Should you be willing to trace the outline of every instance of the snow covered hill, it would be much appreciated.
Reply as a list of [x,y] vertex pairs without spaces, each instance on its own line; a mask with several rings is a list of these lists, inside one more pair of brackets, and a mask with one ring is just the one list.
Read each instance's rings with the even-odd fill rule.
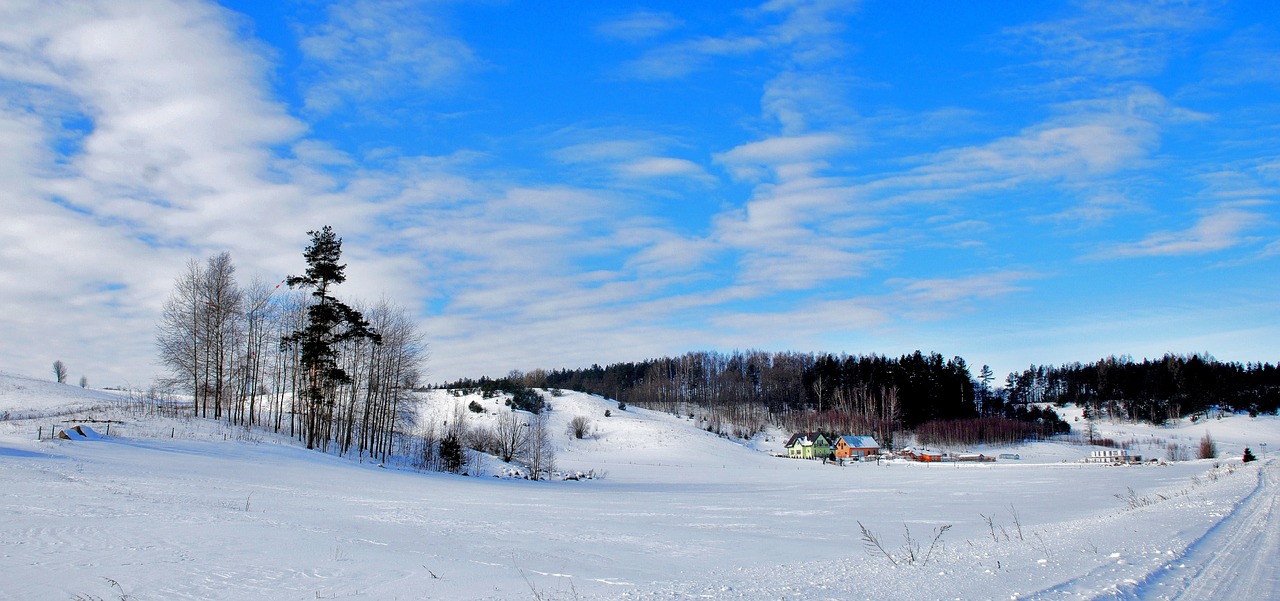
[[[1015,451],[1022,459],[985,464],[864,463],[842,467],[775,457],[695,428],[688,418],[656,413],[573,392],[547,399],[561,468],[606,472],[604,480],[543,482],[404,471],[307,451],[270,435],[187,418],[139,417],[120,395],[0,375],[0,472],[0,575],[0,599],[745,599],[1238,598],[1278,598],[1280,590],[1271,570],[1280,554],[1275,541],[1275,461],[1240,464],[1243,446],[1274,454],[1280,423],[1275,417],[1235,416],[1166,428],[1126,424],[1099,424],[1099,433],[1156,451],[1175,441],[1195,445],[1206,430],[1218,441],[1221,459],[1121,467],[1081,464],[1090,447],[1050,441],[982,452]],[[478,426],[505,411],[499,401],[434,392],[425,396],[419,426],[453,415],[454,406],[478,400],[486,411],[466,416]],[[98,440],[36,440],[36,428],[74,423],[89,416],[113,420],[112,435]],[[594,433],[581,441],[566,434],[568,421],[577,415],[592,419]],[[1215,588],[1209,580],[1238,572],[1245,575]],[[499,472],[501,461],[489,459],[487,474]],[[880,543],[868,549],[866,533]]]

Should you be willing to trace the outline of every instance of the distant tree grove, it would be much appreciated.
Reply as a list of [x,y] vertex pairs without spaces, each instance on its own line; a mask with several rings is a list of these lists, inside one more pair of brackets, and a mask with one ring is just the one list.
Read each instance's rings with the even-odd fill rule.
[[[328,227],[312,234],[312,244],[304,255],[308,262],[307,275],[290,277],[276,285],[256,281],[242,287],[235,279],[235,267],[228,252],[215,255],[204,261],[190,260],[165,303],[156,338],[160,359],[168,372],[167,384],[192,394],[192,414],[248,427],[257,426],[289,434],[313,448],[385,458],[392,452],[397,429],[410,413],[409,395],[419,382],[426,353],[424,340],[408,312],[384,299],[372,305],[349,306],[333,297],[331,287],[342,282],[342,265],[338,263],[341,242]],[[310,289],[310,294],[294,291],[294,287]]]
[[509,376],[527,386],[571,389],[605,396],[629,404],[676,413],[686,413],[706,429],[727,435],[750,436],[771,422],[791,431],[872,434],[884,444],[893,444],[895,437],[910,431],[921,444],[949,445],[1010,442],[1069,432],[1071,427],[1049,406],[1075,403],[1085,407],[1088,418],[1102,416],[1158,423],[1218,407],[1255,413],[1276,411],[1280,401],[1280,371],[1273,364],[1220,362],[1210,357],[1167,355],[1161,359],[1138,362],[1125,358],[1108,357],[1091,364],[1034,367],[1009,375],[1003,388],[992,388],[993,372],[984,364],[975,379],[963,358],[918,351],[895,358],[878,355],[839,355],[789,352],[737,351],[731,353],[693,352],[678,356],[579,369],[541,370]]
[[[932,422],[979,424],[978,418],[990,418],[973,432],[1018,432],[1020,436],[1048,435],[1068,429],[1053,411],[1029,413],[1026,407],[1007,406],[983,379],[974,380],[963,358],[946,359],[941,354],[916,352],[896,358],[877,355],[841,355],[789,352],[737,351],[731,353],[693,352],[680,356],[570,370],[539,370],[519,375],[523,384],[538,387],[571,389],[609,397],[625,404],[676,413],[687,413],[700,427],[723,435],[749,437],[774,422],[791,431],[818,431],[833,434],[872,434],[884,444],[891,444],[898,434]],[[991,420],[1012,422],[1008,427],[998,428]]]
[[1270,363],[1246,363],[1220,362],[1210,356],[1167,354],[1160,359],[1136,361],[1129,357],[1107,357],[1091,363],[1075,363],[1058,366],[1032,366],[1020,373],[1010,374],[1006,383],[1007,398],[1013,403],[1040,402],[1059,404],[1072,403],[1084,407],[1090,416],[1106,415],[1124,419],[1148,421],[1157,424],[1181,417],[1199,414],[1213,408],[1247,411],[1253,414],[1276,412],[1280,405],[1280,368]]

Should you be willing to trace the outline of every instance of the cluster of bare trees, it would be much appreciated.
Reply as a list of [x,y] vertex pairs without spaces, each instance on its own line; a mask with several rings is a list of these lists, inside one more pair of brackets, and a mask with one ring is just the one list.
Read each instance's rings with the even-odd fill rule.
[[460,404],[455,407],[453,414],[437,429],[436,420],[428,421],[421,430],[418,464],[419,468],[453,472],[480,472],[479,455],[466,456],[463,447],[494,456],[506,463],[517,463],[524,466],[529,478],[535,480],[544,479],[555,471],[556,456],[547,416],[541,413],[532,413],[516,410],[502,410],[491,427],[472,425],[468,418],[468,409]]
[[1010,444],[1030,439],[1041,439],[1065,432],[1066,424],[1060,421],[1027,421],[994,417],[984,417],[965,420],[939,420],[920,425],[914,431],[917,442],[923,445],[950,448],[970,446],[980,444]]
[[[61,384],[65,384],[69,373],[66,364],[60,360],[55,360],[52,365],[53,374],[57,383]],[[81,388],[87,388],[88,384],[88,380],[86,376],[81,376],[79,383]]]
[[[385,458],[392,451],[397,428],[407,417],[408,397],[419,381],[426,352],[424,340],[407,312],[384,299],[371,306],[356,309],[378,338],[330,336],[323,341],[331,343],[331,364],[321,366],[309,359],[303,344],[289,344],[312,325],[316,294],[305,295],[289,288],[255,281],[244,287],[236,281],[234,265],[228,252],[200,261],[190,260],[165,303],[156,338],[162,364],[169,370],[169,384],[192,395],[194,415],[250,427],[266,427],[298,438],[310,447]],[[339,371],[346,377],[325,378]]]

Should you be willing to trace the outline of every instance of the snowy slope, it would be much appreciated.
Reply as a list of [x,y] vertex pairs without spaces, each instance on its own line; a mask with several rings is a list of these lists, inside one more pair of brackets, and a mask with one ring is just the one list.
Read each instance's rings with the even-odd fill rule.
[[103,391],[92,389],[83,389],[75,386],[11,375],[0,371],[0,417],[9,416],[5,419],[33,419],[91,410],[97,407],[113,406],[121,402],[122,394],[111,391]]
[[[1045,442],[1017,447],[1023,460],[977,465],[864,464],[842,467],[777,458],[693,428],[687,419],[630,408],[624,413],[604,399],[570,393],[550,399],[561,466],[608,471],[603,481],[543,482],[398,471],[306,451],[267,435],[226,436],[226,427],[197,420],[142,419],[118,411],[112,437],[87,441],[34,441],[36,423],[85,403],[87,391],[0,376],[0,390],[22,390],[21,402],[2,396],[10,410],[38,407],[42,419],[0,421],[0,570],[0,599],[341,599],[804,599],[1175,598],[1276,598],[1280,592],[1264,568],[1280,559],[1273,534],[1257,540],[1241,533],[1274,531],[1275,467],[1240,466],[1234,446],[1279,438],[1277,418],[1230,417],[1209,426],[1231,458],[1129,467],[1083,465],[1077,461],[1089,448]],[[1130,434],[1197,439],[1195,427],[1161,428],[1115,424]],[[597,435],[582,441],[565,436],[563,426],[579,413],[597,422]],[[896,562],[864,549],[859,522],[873,532]],[[1248,575],[1220,589],[1208,588],[1208,579],[1239,571]],[[903,548],[907,531],[921,545],[913,566]],[[933,531],[951,525],[922,566]],[[441,397],[426,402],[441,407],[470,400]],[[116,396],[91,397],[97,413]],[[467,417],[479,425],[496,413]]]
[[[693,420],[631,406],[621,411],[616,401],[573,391],[564,391],[560,397],[544,394],[549,408],[545,413],[557,452],[557,464],[567,471],[607,471],[612,479],[661,475],[660,479],[677,478],[689,472],[666,468],[744,469],[780,469],[780,464],[766,454],[752,450],[741,440],[734,441],[693,427]],[[470,427],[492,427],[499,414],[509,412],[502,398],[483,399],[479,394],[456,396],[448,392],[436,390],[421,394],[420,422],[432,421],[441,425],[461,411]],[[577,416],[590,420],[590,435],[583,439],[572,438],[568,433],[569,422]],[[464,409],[474,401],[486,410],[479,414]],[[822,466],[787,464],[786,469],[801,467],[818,469]],[[695,477],[702,478],[700,469]]]

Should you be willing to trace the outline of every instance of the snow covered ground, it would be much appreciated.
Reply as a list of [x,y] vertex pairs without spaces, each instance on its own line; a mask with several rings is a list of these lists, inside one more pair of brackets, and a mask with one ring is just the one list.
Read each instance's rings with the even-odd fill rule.
[[[1274,566],[1280,565],[1274,461],[1240,464],[1244,446],[1274,454],[1280,433],[1278,418],[1234,416],[1171,427],[1099,423],[1099,435],[1132,442],[1143,455],[1162,458],[1170,441],[1194,447],[1207,430],[1217,442],[1221,459],[1122,467],[1081,464],[1091,447],[1049,441],[978,452],[1017,452],[1022,459],[985,464],[862,463],[843,467],[769,456],[781,433],[743,445],[694,428],[688,418],[654,413],[575,393],[549,399],[560,469],[606,473],[604,479],[552,482],[416,473],[306,451],[275,437],[199,420],[144,417],[119,409],[121,396],[0,374],[0,486],[0,599],[887,599],[1272,599],[1280,597]],[[108,436],[95,440],[36,440],[36,431],[92,418],[114,419]],[[479,426],[502,410],[499,401],[434,393],[426,397],[423,420],[447,419],[454,403],[480,402],[488,412],[467,417]],[[594,436],[576,441],[564,434],[568,421],[579,414],[593,420]],[[879,539],[884,551],[866,548],[862,527]],[[486,473],[499,473],[502,463],[489,459]]]

